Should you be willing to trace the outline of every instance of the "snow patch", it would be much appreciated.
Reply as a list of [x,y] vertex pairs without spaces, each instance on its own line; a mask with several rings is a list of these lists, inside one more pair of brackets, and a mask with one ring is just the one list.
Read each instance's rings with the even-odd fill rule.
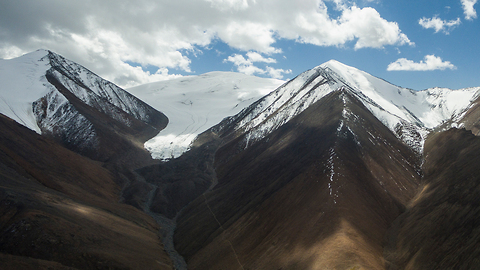
[[327,169],[328,167],[330,177],[329,180],[328,184],[329,194],[335,204],[337,203],[336,198],[338,198],[338,194],[337,191],[334,191],[334,187],[335,167],[334,159],[336,158],[336,154],[334,148],[331,148],[329,151],[329,157],[327,161]]
[[53,86],[49,84],[45,77],[46,72],[50,67],[48,56],[48,52],[44,50],[39,50],[18,58],[6,60],[0,60],[0,92],[0,113],[4,114],[19,123],[40,134],[41,132],[36,122],[36,118],[33,114],[32,107],[33,102],[45,96],[53,90]]

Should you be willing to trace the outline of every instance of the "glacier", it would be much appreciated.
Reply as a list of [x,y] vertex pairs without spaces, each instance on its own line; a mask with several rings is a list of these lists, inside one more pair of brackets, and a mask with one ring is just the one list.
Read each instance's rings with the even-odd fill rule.
[[198,135],[220,122],[226,117],[235,115],[243,109],[283,84],[283,80],[261,78],[233,72],[211,72],[197,76],[188,76],[170,80],[151,83],[127,89],[126,90],[141,99],[154,108],[165,114],[169,119],[169,125],[155,137],[145,143],[145,147],[155,159],[167,160],[173,158],[177,158],[190,148],[191,144]]

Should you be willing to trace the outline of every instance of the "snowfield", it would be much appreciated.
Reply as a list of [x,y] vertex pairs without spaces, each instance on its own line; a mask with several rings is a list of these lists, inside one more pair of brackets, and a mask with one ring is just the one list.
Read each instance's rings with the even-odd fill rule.
[[274,90],[285,82],[280,80],[262,78],[231,72],[212,72],[201,75],[184,77],[166,81],[162,81],[143,85],[127,89],[127,91],[136,96],[154,108],[165,114],[169,119],[169,125],[155,137],[145,143],[145,148],[151,152],[153,158],[165,160],[178,157],[188,150],[194,139],[200,134],[218,123],[226,117],[234,115],[260,98]]

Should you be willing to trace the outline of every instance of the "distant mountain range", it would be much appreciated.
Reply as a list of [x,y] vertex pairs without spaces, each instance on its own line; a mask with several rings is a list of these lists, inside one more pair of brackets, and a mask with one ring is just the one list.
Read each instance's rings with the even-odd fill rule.
[[259,78],[231,72],[215,72],[144,85],[125,90],[101,78],[85,68],[50,51],[40,50],[18,58],[0,61],[0,130],[2,142],[0,146],[0,263],[2,269],[365,269],[477,269],[480,252],[480,177],[478,155],[480,127],[480,87],[456,90],[437,88],[416,91],[396,86],[362,71],[332,60],[299,75],[288,82]]

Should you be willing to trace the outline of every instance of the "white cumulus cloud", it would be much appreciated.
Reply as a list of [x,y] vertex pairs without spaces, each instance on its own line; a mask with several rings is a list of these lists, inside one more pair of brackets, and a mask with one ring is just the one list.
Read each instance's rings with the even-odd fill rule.
[[342,1],[343,4],[338,4],[336,8],[340,9],[341,15],[337,18],[331,18],[326,7],[321,5],[322,1],[315,1],[320,2],[318,7],[315,10],[308,6],[303,9],[291,7],[285,7],[293,12],[285,14],[286,18],[281,22],[282,28],[278,30],[279,36],[290,39],[295,39],[300,42],[322,46],[343,46],[349,42],[355,42],[354,49],[359,49],[368,47],[373,48],[382,48],[388,45],[414,45],[403,32],[402,33],[397,23],[385,20],[375,9],[370,7],[360,8],[354,5],[348,6]]
[[[276,41],[284,39],[321,46],[352,46],[356,49],[413,44],[401,30],[396,22],[386,20],[372,7],[358,7],[354,1],[340,0],[304,0],[300,1],[282,0],[142,0],[135,1],[123,0],[110,1],[76,0],[63,1],[41,0],[6,0],[0,9],[0,58],[11,58],[40,48],[49,49],[90,68],[94,72],[122,86],[129,86],[172,77],[171,71],[193,72],[191,64],[197,54],[210,48],[215,42],[220,41],[241,52],[253,52],[269,56],[282,53]],[[325,1],[335,2],[335,13],[328,9]],[[245,65],[245,72],[261,73],[250,65]],[[150,73],[146,67],[158,67],[159,71]],[[282,71],[275,73],[262,69],[266,74],[275,75]],[[272,58],[264,58],[271,62],[262,62],[273,64]],[[130,65],[126,63],[135,63],[137,67]]]
[[289,70],[279,69],[272,68],[274,67],[266,66],[264,70],[253,63],[276,63],[276,60],[272,58],[265,58],[260,54],[256,52],[250,52],[252,51],[246,53],[247,59],[243,55],[237,54],[232,55],[223,61],[225,62],[229,62],[233,63],[236,67],[237,71],[249,75],[253,75],[257,74],[262,75],[267,75],[272,78],[279,79],[283,79],[284,74],[289,74],[293,71]]
[[406,44],[413,45],[406,35],[402,33],[397,23],[393,22],[389,22],[381,17],[379,13],[374,9],[369,7],[361,9],[356,7],[352,7],[346,10],[345,10],[340,20],[339,29],[341,32],[348,36],[358,38],[354,48],[358,49],[368,47],[373,48],[381,48],[386,45],[404,45]]
[[417,63],[411,60],[405,58],[401,58],[389,64],[387,68],[388,71],[425,71],[440,70],[451,69],[453,70],[457,68],[451,62],[447,61],[443,61],[441,58],[434,55],[426,55],[423,60]]
[[[231,10],[229,9],[243,10],[249,7],[250,4],[248,0],[206,0],[206,1],[211,3],[213,7],[217,8],[221,10]],[[255,0],[253,0],[254,4]]]
[[276,63],[276,60],[272,58],[265,58],[260,54],[256,52],[248,52],[247,55],[248,59],[252,62],[257,62],[272,63]]
[[477,0],[461,0],[466,20],[472,20],[478,17],[475,9],[474,6],[476,4]]
[[281,69],[277,69],[267,66],[266,68],[266,72],[268,73],[270,77],[277,79],[282,79],[284,78],[284,74],[291,74],[292,72],[293,71],[289,69],[287,70]]
[[452,30],[457,26],[461,24],[461,21],[459,17],[455,20],[446,21],[441,19],[436,16],[432,18],[420,18],[419,23],[423,28],[428,29],[434,29],[436,34],[437,33],[441,31],[445,33],[445,34],[449,34],[451,30]]

